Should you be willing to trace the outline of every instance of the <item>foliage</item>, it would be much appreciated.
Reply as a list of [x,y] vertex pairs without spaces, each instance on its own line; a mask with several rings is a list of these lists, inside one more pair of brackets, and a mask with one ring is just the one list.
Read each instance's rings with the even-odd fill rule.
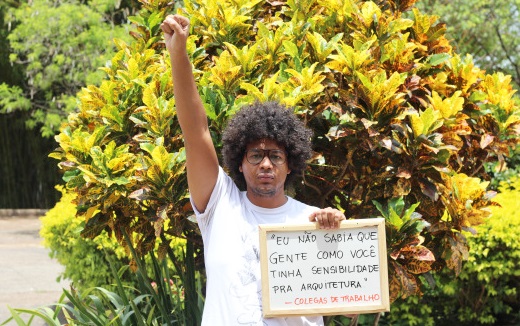
[[[91,288],[111,285],[117,282],[107,262],[107,254],[114,267],[118,270],[128,265],[132,254],[126,251],[108,232],[104,231],[94,239],[85,238],[80,235],[85,223],[76,217],[76,206],[72,203],[76,196],[75,194],[66,192],[62,187],[57,187],[62,194],[60,201],[41,218],[42,226],[40,230],[40,235],[44,240],[43,245],[50,249],[50,256],[64,266],[64,271],[60,277],[72,281],[75,289],[81,292]],[[175,256],[181,257],[185,249],[185,242],[182,238],[169,239]],[[120,280],[125,284],[131,280],[127,277]],[[174,267],[171,263],[170,269]]]
[[[201,262],[200,245],[195,249],[193,242],[186,243],[186,252],[181,258],[171,251],[172,238],[188,238],[194,241],[194,224],[182,218],[190,208],[183,207],[188,203],[186,179],[184,173],[184,153],[181,139],[176,136],[179,126],[170,126],[175,113],[171,96],[171,76],[164,72],[168,69],[156,53],[160,48],[159,26],[165,14],[164,4],[159,8],[155,2],[145,3],[140,15],[132,18],[137,27],[131,34],[136,41],[128,45],[122,40],[116,40],[117,52],[107,67],[103,68],[108,77],[98,86],[90,85],[78,94],[81,105],[79,112],[70,114],[68,124],[57,137],[66,159],[59,164],[67,171],[64,176],[68,188],[75,191],[78,195],[74,201],[77,208],[77,215],[83,219],[84,224],[81,234],[87,238],[94,238],[107,231],[115,237],[127,252],[135,249],[136,253],[130,261],[130,268],[134,271],[140,271],[139,259],[154,248],[162,261],[168,254],[185,289],[186,297],[182,312],[189,325],[195,325],[200,315],[196,285],[195,257]],[[85,186],[84,191],[76,191]],[[156,96],[164,91],[164,95]]]
[[[459,274],[469,250],[463,230],[470,230],[488,217],[493,193],[488,191],[489,176],[483,166],[488,162],[500,162],[518,143],[520,115],[514,100],[510,77],[501,73],[487,74],[475,66],[471,57],[456,55],[445,36],[445,26],[413,7],[415,1],[307,1],[267,2],[238,0],[217,2],[192,0],[185,2],[185,14],[191,18],[192,34],[188,41],[188,51],[194,66],[197,83],[208,114],[215,143],[220,148],[222,129],[228,119],[241,105],[258,100],[278,100],[295,108],[295,112],[314,132],[313,144],[316,152],[301,183],[291,190],[295,197],[310,204],[339,207],[349,218],[368,218],[383,215],[387,220],[391,300],[421,294],[421,275],[431,280],[430,272],[448,268]],[[137,25],[133,43],[117,42],[119,51],[105,69],[106,77],[99,86],[90,85],[79,94],[80,109],[71,115],[57,137],[60,149],[53,154],[64,171],[67,188],[77,193],[78,216],[86,221],[83,236],[94,237],[109,227],[122,243],[124,233],[135,234],[131,242],[140,256],[153,248],[156,237],[163,233],[186,237],[200,249],[196,228],[190,221],[191,209],[188,203],[182,138],[176,117],[168,56],[163,45],[159,24],[171,8],[165,0],[143,2],[144,10],[131,20]],[[168,231],[162,227],[168,218],[172,227]]]
[[60,201],[41,218],[42,226],[40,230],[40,235],[44,240],[43,245],[50,249],[50,256],[64,266],[64,271],[60,278],[67,279],[73,282],[75,288],[81,291],[95,287],[109,285],[114,283],[113,275],[107,262],[106,255],[111,256],[117,270],[128,264],[125,252],[115,241],[111,241],[109,235],[105,232],[95,239],[87,239],[80,236],[83,223],[80,219],[76,218],[76,207],[72,202],[76,195],[65,191],[62,187],[58,187],[62,194]]
[[2,74],[0,74],[0,83],[11,83],[19,77],[17,73],[9,63],[9,43],[7,40],[7,36],[9,33],[8,27],[5,23],[5,17],[9,7],[14,6],[11,1],[2,0],[0,3],[0,71],[2,71]]
[[360,326],[365,325],[378,325],[380,318],[380,314],[362,314],[360,315],[356,315],[347,317],[346,315],[330,316],[324,316],[324,321],[325,325],[329,326],[360,325]]
[[520,229],[520,218],[517,213],[520,208],[518,200],[520,193],[520,177],[517,176],[501,183],[500,192],[495,198],[501,207],[492,207],[493,217],[477,228],[478,233],[474,236],[467,237],[470,248],[469,257],[457,279],[451,273],[445,272],[441,273],[436,277],[438,286],[434,289],[427,291],[422,299],[412,297],[393,305],[391,313],[384,317],[382,324],[401,325],[436,325],[441,321],[445,324],[474,325],[515,325],[520,321],[520,265],[520,244],[517,239]]
[[518,46],[517,40],[520,36],[520,0],[497,0],[493,1],[483,0],[466,1],[462,0],[422,0],[416,5],[429,14],[438,15],[442,21],[447,24],[447,33],[459,53],[474,55],[476,64],[481,68],[488,71],[499,71],[512,76],[517,90],[520,85],[520,74]]
[[[43,307],[35,309],[10,309],[11,315],[2,325],[14,320],[19,325],[30,325],[34,322],[45,321],[47,325],[118,325],[122,326],[127,325],[193,325],[200,324],[200,320],[191,321],[183,312],[185,302],[182,284],[176,277],[172,279],[166,259],[159,262],[154,255],[150,253],[149,266],[145,266],[145,260],[137,258],[139,268],[136,273],[131,273],[125,268],[118,272],[111,261],[110,267],[117,284],[113,292],[103,287],[96,287],[80,290],[73,288],[65,291],[53,310],[49,307]],[[131,282],[135,287],[123,286],[122,278],[131,278]],[[196,281],[198,294],[201,289],[201,281]],[[197,305],[198,310],[203,305],[200,296]],[[24,321],[23,315],[29,315],[28,321]],[[147,274],[146,270],[153,270],[151,274]]]
[[34,0],[27,3],[23,2],[10,8],[4,20],[12,28],[7,36],[10,49],[9,62],[23,72],[23,80],[11,80],[11,84],[0,84],[0,113],[7,113],[17,110],[30,110],[31,115],[26,122],[28,127],[41,127],[41,132],[44,137],[53,136],[68,113],[75,109],[77,104],[74,98],[79,89],[88,84],[98,84],[103,75],[97,68],[104,65],[113,54],[113,37],[125,38],[128,33],[127,27],[117,18],[113,21],[108,20],[121,5],[121,1],[95,1],[88,5],[75,1]]
[[[53,188],[61,180],[53,160],[43,158],[56,147],[53,137],[68,113],[77,106],[74,96],[77,91],[88,83],[98,83],[102,76],[98,70],[113,55],[114,47],[111,38],[115,36],[128,38],[128,16],[140,6],[135,0],[52,1],[0,0],[0,126],[2,143],[0,147],[1,167],[0,187],[3,191],[0,203],[1,208],[51,208],[59,198],[59,193]],[[27,157],[39,157],[29,161]]]
[[[417,7],[428,13],[439,16],[440,21],[446,23],[446,34],[458,53],[462,55],[469,54],[473,55],[475,63],[481,69],[493,72],[501,72],[512,76],[512,86],[518,91],[520,84],[520,68],[518,64],[520,60],[517,41],[520,35],[520,0],[509,1],[501,0],[494,1],[480,0],[468,1],[422,0],[417,3]],[[501,162],[487,165],[488,173],[493,177],[491,186],[494,190],[501,181],[506,179],[513,175],[520,173],[520,146],[509,156]],[[517,106],[520,101],[517,96]]]
[[491,188],[496,190],[502,182],[507,182],[512,178],[520,174],[520,145],[517,148],[511,151],[511,157],[506,158],[505,162],[499,163],[498,162],[487,165],[487,169],[492,177],[491,184]]
[[446,294],[455,294],[458,302],[458,319],[467,325],[482,324],[495,324],[516,323],[520,321],[520,264],[520,244],[517,237],[520,231],[520,218],[517,213],[520,208],[519,198],[520,194],[520,178],[516,176],[507,182],[503,182],[496,200],[502,207],[492,207],[493,218],[477,229],[478,235],[469,239],[472,254],[465,265],[464,271],[460,276],[460,281],[454,284],[450,283],[455,288],[455,292]]
[[[116,41],[120,50],[112,60],[111,66],[104,69],[109,77],[98,87],[90,85],[79,94],[81,105],[80,112],[69,115],[69,122],[57,138],[63,151],[52,156],[65,159],[59,165],[66,171],[64,177],[70,189],[78,190],[83,187],[90,189],[75,200],[78,215],[85,220],[84,236],[92,238],[99,235],[104,229],[110,229],[124,246],[123,233],[133,234],[131,241],[140,257],[154,247],[155,238],[164,232],[173,236],[180,236],[182,232],[194,229],[192,223],[180,218],[190,210],[184,206],[189,202],[184,171],[184,153],[178,125],[172,125],[174,114],[169,70],[156,52],[160,48],[157,35],[165,9],[161,12],[155,12],[154,4],[148,4],[138,17],[131,18],[139,26],[134,34],[136,41],[128,45],[122,41]],[[165,243],[159,250],[162,259],[169,244]],[[170,223],[169,229],[162,229],[168,216]]]

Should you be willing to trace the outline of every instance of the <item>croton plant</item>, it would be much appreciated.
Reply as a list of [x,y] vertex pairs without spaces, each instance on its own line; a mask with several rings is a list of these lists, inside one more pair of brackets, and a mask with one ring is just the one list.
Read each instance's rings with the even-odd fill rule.
[[[509,75],[487,73],[475,66],[470,56],[462,57],[455,53],[438,18],[423,14],[413,6],[416,1],[306,0],[267,1],[255,0],[185,0],[182,6],[166,0],[141,0],[144,9],[132,19],[134,40],[128,44],[115,39],[119,51],[105,67],[106,77],[99,86],[89,85],[78,94],[79,107],[76,113],[70,115],[56,138],[60,148],[51,155],[58,159],[68,190],[77,193],[77,216],[85,221],[84,236],[94,237],[104,229],[110,230],[124,244],[123,231],[131,235],[132,244],[140,255],[150,251],[161,235],[185,237],[199,249],[201,244],[188,199],[183,141],[176,115],[168,53],[165,49],[160,24],[166,15],[178,11],[191,19],[188,48],[200,94],[206,109],[215,146],[220,149],[222,131],[228,119],[242,105],[256,101],[277,100],[291,107],[313,132],[313,156],[301,182],[289,190],[293,196],[310,204],[337,207],[349,218],[359,219],[383,216],[386,220],[390,295],[392,299],[421,294],[421,278],[431,279],[431,273],[446,268],[459,272],[468,251],[466,236],[490,215],[488,208],[493,205],[486,165],[492,163],[504,169],[504,158],[519,144],[520,114]],[[163,240],[158,252],[169,244]]]

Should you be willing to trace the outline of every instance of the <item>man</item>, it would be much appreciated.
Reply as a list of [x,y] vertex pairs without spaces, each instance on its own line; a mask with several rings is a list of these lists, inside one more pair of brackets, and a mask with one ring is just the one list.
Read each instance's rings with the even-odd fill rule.
[[189,33],[189,19],[179,15],[171,15],[166,18],[161,26],[170,56],[178,120],[184,136],[188,184],[192,203],[203,238],[207,281],[206,298],[202,325],[323,325],[322,316],[279,318],[262,318],[258,225],[265,223],[299,223],[316,220],[320,227],[328,229],[337,228],[345,217],[340,211],[331,208],[320,209],[303,204],[285,195],[286,183],[304,171],[306,161],[310,156],[310,131],[286,108],[274,102],[251,105],[240,110],[230,122],[223,135],[223,151],[224,161],[231,177],[220,167],[207,122],[207,117],[194,80],[190,61],[186,51],[186,43]]

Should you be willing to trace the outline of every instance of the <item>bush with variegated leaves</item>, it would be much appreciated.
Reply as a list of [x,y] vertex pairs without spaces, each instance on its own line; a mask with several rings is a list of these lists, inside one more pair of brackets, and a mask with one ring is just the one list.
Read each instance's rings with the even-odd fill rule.
[[470,248],[468,260],[464,262],[460,276],[455,278],[452,271],[445,270],[435,275],[437,287],[426,290],[422,298],[412,297],[397,301],[392,306],[391,312],[383,318],[383,324],[400,325],[437,325],[441,324],[474,325],[517,325],[520,321],[520,243],[517,239],[520,229],[520,217],[517,213],[520,209],[520,177],[516,176],[500,183],[499,194],[494,198],[500,206],[491,207],[492,216],[476,228],[478,234],[468,235],[467,240]]
[[[520,116],[509,77],[500,73],[488,74],[474,65],[471,58],[457,56],[444,35],[445,25],[413,8],[415,0],[401,1],[318,0],[246,1],[186,0],[184,12],[191,20],[192,33],[188,41],[188,52],[193,63],[197,84],[208,115],[214,142],[220,148],[222,130],[230,116],[242,105],[256,101],[275,100],[294,107],[294,111],[314,132],[313,144],[315,152],[302,181],[289,191],[298,199],[319,206],[333,206],[343,210],[348,218],[367,218],[382,216],[386,217],[391,299],[421,294],[419,276],[432,281],[430,272],[448,267],[458,273],[469,251],[464,231],[480,224],[489,216],[488,208],[493,205],[485,163],[503,160],[518,143]],[[132,43],[117,42],[119,51],[105,69],[106,77],[99,87],[89,86],[79,94],[80,110],[70,116],[57,138],[60,148],[53,156],[59,160],[69,189],[77,193],[78,215],[86,221],[84,235],[94,237],[104,230],[111,230],[121,241],[123,230],[135,232],[132,243],[141,255],[151,249],[166,219],[170,220],[169,234],[188,238],[201,255],[197,227],[191,222],[184,163],[184,149],[175,109],[168,55],[165,50],[159,26],[165,15],[173,10],[169,2],[162,0],[142,1],[144,10],[132,20],[137,26]]]

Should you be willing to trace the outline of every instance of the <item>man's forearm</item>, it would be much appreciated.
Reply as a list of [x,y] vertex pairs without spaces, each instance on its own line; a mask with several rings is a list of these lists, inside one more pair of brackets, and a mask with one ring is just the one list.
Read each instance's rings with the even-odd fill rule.
[[184,136],[189,138],[194,133],[202,133],[206,131],[208,127],[207,122],[207,118],[204,107],[200,98],[193,74],[191,63],[187,54],[185,53],[182,55],[171,56],[171,61],[173,82],[173,86],[178,118]]

